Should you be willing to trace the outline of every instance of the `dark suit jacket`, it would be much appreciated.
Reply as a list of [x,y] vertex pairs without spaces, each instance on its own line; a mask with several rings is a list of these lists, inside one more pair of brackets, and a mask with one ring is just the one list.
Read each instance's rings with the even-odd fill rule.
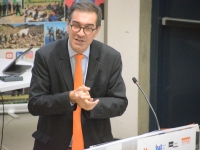
[[[69,91],[73,90],[73,80],[70,63],[67,43],[68,39],[65,39],[56,41],[41,48],[36,52],[35,57],[34,66],[32,70],[32,78],[30,87],[30,91],[28,108],[30,113],[35,116],[39,116],[37,131],[32,134],[35,139],[34,150],[63,150],[67,149],[72,137],[72,124],[73,112],[76,108],[77,105],[71,106],[69,96]],[[100,100],[96,107],[90,111],[82,110],[82,119],[81,117],[85,148],[88,148],[89,146],[112,141],[113,137],[111,131],[110,118],[122,115],[126,109],[128,102],[125,93],[126,91],[124,82],[121,75],[122,65],[121,56],[119,52],[108,46],[95,40],[94,40],[90,47],[90,51],[88,68],[85,85],[91,88],[90,93],[92,98]]]

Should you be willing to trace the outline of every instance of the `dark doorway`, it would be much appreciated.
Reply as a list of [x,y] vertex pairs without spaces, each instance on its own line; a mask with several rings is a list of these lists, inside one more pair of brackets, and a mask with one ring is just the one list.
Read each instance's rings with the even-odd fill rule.
[[[200,0],[152,0],[152,24],[151,47],[151,72],[150,81],[151,85],[150,90],[150,100],[157,113],[161,128],[168,128],[186,125],[192,123],[196,123],[200,124]],[[151,112],[150,115],[150,131],[157,129],[155,119]],[[169,20],[163,24],[164,20],[167,16]]]

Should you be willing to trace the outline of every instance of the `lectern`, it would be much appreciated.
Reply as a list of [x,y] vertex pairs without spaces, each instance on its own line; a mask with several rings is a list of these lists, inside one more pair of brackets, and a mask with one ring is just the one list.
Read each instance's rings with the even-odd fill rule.
[[88,150],[173,150],[171,149],[180,150],[198,150],[199,148],[199,128],[198,124],[191,124],[193,125],[188,125],[180,127],[156,131],[133,137],[112,142],[106,144],[98,145],[91,146]]

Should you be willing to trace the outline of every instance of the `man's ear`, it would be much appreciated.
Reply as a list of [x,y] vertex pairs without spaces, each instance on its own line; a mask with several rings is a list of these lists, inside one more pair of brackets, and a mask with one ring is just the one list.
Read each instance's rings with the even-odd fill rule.
[[96,38],[100,30],[101,26],[98,26],[96,30],[95,37]]

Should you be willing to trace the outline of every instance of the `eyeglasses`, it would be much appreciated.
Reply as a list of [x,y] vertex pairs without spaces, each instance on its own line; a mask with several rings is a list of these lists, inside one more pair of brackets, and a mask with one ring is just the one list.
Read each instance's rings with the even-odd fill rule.
[[96,27],[95,29],[88,27],[81,27],[77,25],[70,25],[73,32],[78,33],[82,28],[85,35],[89,35],[92,34],[93,31],[97,29]]

